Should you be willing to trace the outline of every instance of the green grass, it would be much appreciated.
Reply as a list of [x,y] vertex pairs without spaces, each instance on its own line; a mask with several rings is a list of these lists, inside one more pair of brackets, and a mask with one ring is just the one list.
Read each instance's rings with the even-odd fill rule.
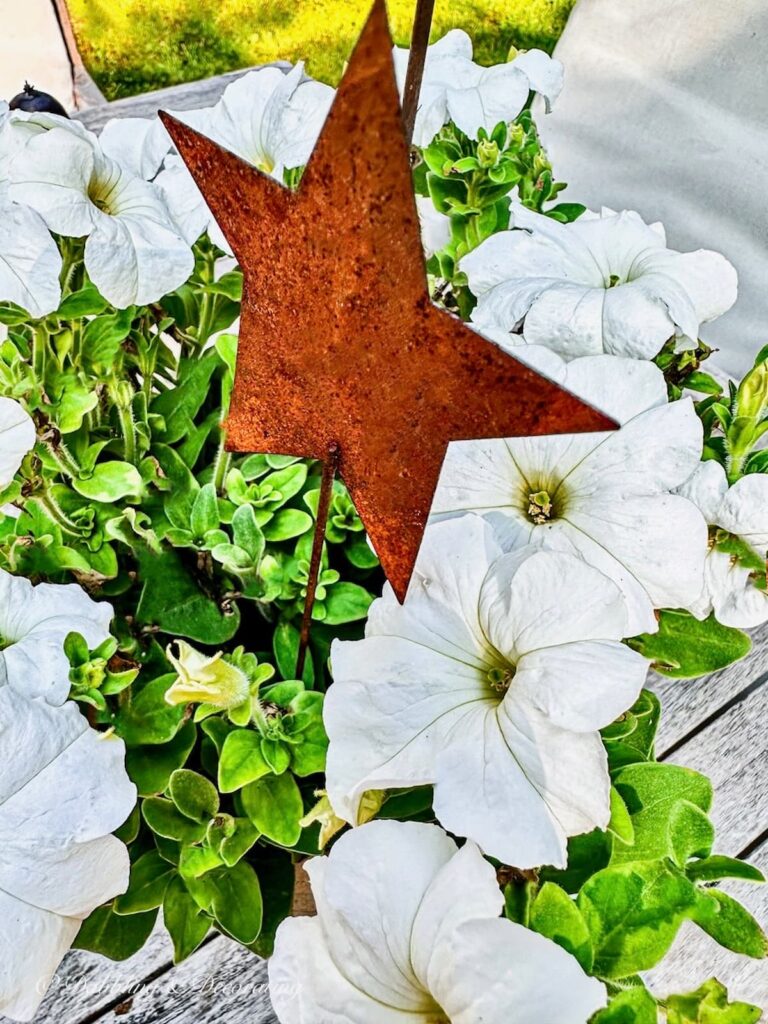
[[[278,59],[306,60],[309,73],[335,85],[370,6],[370,0],[67,0],[81,53],[95,80],[109,100]],[[485,64],[504,60],[511,46],[553,48],[575,0],[437,0],[433,29],[433,39],[458,26],[465,29],[474,37],[476,59]],[[389,0],[389,10],[397,43],[407,44],[416,0]]]

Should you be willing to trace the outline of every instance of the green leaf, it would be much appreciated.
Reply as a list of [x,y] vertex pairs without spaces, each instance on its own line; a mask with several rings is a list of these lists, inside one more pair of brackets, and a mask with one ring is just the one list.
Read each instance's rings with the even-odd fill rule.
[[143,492],[144,485],[138,469],[130,463],[118,461],[111,461],[97,464],[89,478],[72,480],[72,486],[76,492],[91,500],[106,503],[114,502],[127,497],[139,497]]
[[211,873],[209,878],[214,890],[211,909],[217,924],[232,937],[245,944],[255,941],[261,929],[263,912],[261,891],[258,878],[250,864],[241,861],[231,868],[219,869]]
[[576,903],[559,886],[547,881],[541,888],[530,909],[529,927],[555,942],[574,956],[586,972],[591,972],[593,956],[592,942],[587,925]]
[[578,896],[578,905],[587,923],[595,951],[594,972],[601,977],[621,978],[655,966],[668,950],[683,920],[691,916],[697,903],[698,894],[693,884],[667,860],[611,866],[597,873],[585,883]]
[[[275,659],[280,673],[284,679],[291,679],[295,676],[300,638],[299,630],[290,622],[286,619],[281,619],[275,628],[272,640]],[[314,669],[312,657],[307,657],[303,674],[303,680],[308,686],[312,686],[314,682]]]
[[288,508],[279,510],[264,526],[263,531],[265,539],[272,542],[278,542],[294,538],[302,535],[312,528],[313,520],[309,514],[297,509]]
[[123,342],[129,335],[134,314],[134,308],[130,308],[101,316],[97,316],[86,323],[83,331],[82,346],[83,352],[89,364],[97,366],[109,367],[113,364]]
[[226,865],[232,868],[249,851],[258,839],[260,834],[250,821],[244,818],[236,818],[235,823],[235,829],[232,834],[222,839],[219,848],[219,854]]
[[140,577],[144,586],[136,613],[138,625],[153,625],[175,637],[182,637],[215,646],[225,643],[234,636],[239,626],[240,618],[238,609],[226,610],[202,587],[185,567],[177,554],[170,550],[158,556],[146,551],[139,553]]
[[115,900],[114,907],[116,913],[125,915],[139,913],[158,908],[162,905],[166,889],[171,880],[176,874],[175,867],[153,850],[140,856],[131,866],[129,886],[126,892]]
[[184,707],[169,705],[165,699],[165,694],[175,679],[175,674],[171,673],[159,677],[146,684],[132,700],[121,708],[115,720],[116,731],[129,747],[150,744],[165,744],[175,736],[182,722],[185,711]]
[[264,836],[283,846],[290,847],[297,842],[301,833],[300,820],[303,816],[303,804],[300,792],[295,780],[291,774],[285,773],[278,776],[270,775],[249,784],[241,792],[243,808],[249,819]]
[[88,283],[81,289],[72,293],[63,299],[56,316],[63,320],[73,320],[82,318],[86,316],[97,316],[107,308],[108,304],[107,300],[103,298],[93,284]]
[[762,872],[752,865],[741,860],[722,855],[714,855],[690,863],[686,869],[686,873],[690,880],[704,882],[718,880],[725,878],[736,878],[748,881],[764,882],[765,878]]
[[195,724],[190,721],[183,725],[179,731],[169,742],[154,746],[141,746],[129,748],[126,754],[126,766],[129,776],[136,785],[140,797],[155,795],[161,793],[166,789],[171,775],[175,770],[184,766],[195,744],[197,730]]
[[247,729],[234,729],[226,738],[220,755],[218,779],[219,790],[223,793],[231,793],[270,773],[270,768],[261,752],[261,736],[257,732]]
[[621,990],[612,996],[609,1005],[591,1018],[589,1024],[657,1024],[658,1018],[658,1013],[656,1001],[642,984],[630,988]]
[[159,836],[183,843],[190,843],[199,842],[204,837],[206,830],[205,824],[192,821],[178,810],[170,800],[160,797],[151,797],[145,799],[142,804],[142,814],[148,826]]
[[116,961],[125,960],[142,948],[153,930],[157,916],[157,910],[126,916],[119,915],[115,912],[113,904],[96,908],[82,924],[72,947],[97,953]]
[[652,634],[642,634],[629,641],[629,646],[651,660],[653,669],[664,675],[676,678],[692,678],[711,673],[744,657],[751,648],[751,641],[743,631],[723,625],[711,615],[706,620],[700,621],[687,612],[676,610],[664,610],[660,613],[658,633]]
[[183,880],[178,876],[168,885],[163,904],[163,921],[172,939],[174,950],[174,962],[179,963],[191,954],[202,942],[209,930],[211,922],[209,918],[200,908],[189,892]]
[[327,625],[339,625],[364,619],[373,600],[373,596],[363,587],[355,583],[339,582],[330,588],[325,603],[326,616],[323,622]]
[[619,841],[615,844],[611,863],[625,863],[669,857],[683,867],[689,857],[702,852],[708,853],[713,837],[713,829],[706,816],[712,802],[712,785],[706,777],[690,769],[677,765],[646,762],[623,767],[614,777],[614,785],[630,813],[634,832],[634,840],[630,845]]
[[235,545],[244,550],[249,557],[251,565],[258,566],[264,551],[265,543],[264,533],[258,525],[252,506],[244,505],[237,508],[232,519],[233,538]]
[[171,776],[169,786],[169,794],[176,808],[185,816],[196,822],[207,822],[217,814],[219,807],[219,797],[216,787],[203,776],[196,772],[186,769],[178,769]]
[[209,532],[217,529],[219,525],[219,515],[217,494],[213,484],[206,484],[199,491],[195,497],[192,507],[190,518],[190,527],[195,540],[202,540]]
[[654,742],[661,711],[660,703],[655,694],[648,690],[643,690],[632,708],[601,732],[609,757],[609,764],[612,772],[625,765],[653,759]]
[[721,945],[735,952],[758,959],[768,956],[768,939],[757,922],[742,905],[726,893],[717,889],[699,890],[699,897],[693,917],[699,926]]
[[123,706],[116,717],[115,722],[116,731],[129,747],[150,744],[165,744],[176,735],[184,717],[184,707],[169,705],[165,699],[165,694],[175,679],[175,674],[169,673],[153,680],[143,687],[130,703]]
[[759,1007],[741,1002],[729,1003],[727,988],[713,977],[696,990],[686,995],[672,995],[666,1000],[667,1014],[667,1024],[754,1024],[761,1019],[762,1012]]

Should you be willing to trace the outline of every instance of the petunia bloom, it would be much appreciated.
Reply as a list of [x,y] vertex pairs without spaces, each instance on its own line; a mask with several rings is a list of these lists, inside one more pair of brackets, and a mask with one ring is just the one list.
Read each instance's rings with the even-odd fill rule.
[[59,278],[62,262],[58,248],[43,220],[34,210],[11,201],[6,188],[0,182],[0,301],[14,303],[24,309],[34,318],[44,317],[58,308],[61,294]]
[[157,187],[135,175],[102,151],[95,136],[58,125],[32,134],[9,163],[10,197],[38,211],[51,231],[70,237],[87,236],[85,247],[85,266],[95,286],[109,302],[120,308],[152,302],[183,284],[193,271],[194,261],[191,249],[180,234]]
[[[714,611],[716,618],[725,625],[746,628],[756,627],[768,621],[768,592],[755,584],[755,568],[759,563],[764,569],[768,550],[768,474],[750,473],[729,486],[723,466],[714,461],[701,462],[693,475],[678,491],[697,504],[710,527],[710,547],[705,563],[703,591],[688,609],[701,618]],[[743,564],[737,556],[737,551],[718,550],[717,544],[727,543],[731,537],[745,547],[745,554],[752,555],[753,566]]]
[[70,694],[69,663],[64,650],[64,641],[70,632],[79,632],[92,649],[108,638],[113,611],[108,602],[95,602],[76,584],[61,585],[42,583],[34,585],[27,579],[0,570],[0,695],[6,687],[28,697],[42,697],[51,705],[62,705]]
[[[542,95],[548,109],[561,91],[563,82],[563,68],[561,63],[540,50],[532,50],[520,54],[511,61],[485,68],[473,62],[473,47],[471,39],[466,32],[454,28],[428,49],[417,111],[413,141],[417,146],[426,147],[446,123],[453,121],[459,129],[475,140],[481,127],[490,133],[498,123],[512,121],[524,107],[532,89]],[[396,76],[401,94],[404,88],[409,56],[409,50],[395,47],[394,54]]]
[[631,706],[643,685],[648,662],[619,641],[627,635],[627,611],[619,589],[610,579],[572,554],[525,549],[505,555],[488,524],[475,515],[428,527],[405,604],[401,607],[390,588],[372,605],[363,641],[334,641],[330,657],[334,681],[325,698],[324,719],[330,742],[326,772],[327,791],[335,812],[354,825],[361,796],[367,790],[435,784],[434,811],[447,830],[473,839],[488,854],[523,869],[543,864],[566,865],[566,837],[608,825],[610,785],[605,751],[598,731]]
[[281,1024],[407,1024],[528,1024],[532,1019],[560,1024],[582,1024],[607,1002],[604,984],[586,975],[576,960],[552,941],[500,916],[504,902],[492,868],[471,841],[460,848],[438,826],[377,820],[338,839],[329,856],[306,862],[318,916],[286,919],[278,929],[274,953],[268,962],[271,1000]]
[[616,581],[629,604],[628,636],[658,629],[653,609],[688,607],[701,593],[708,534],[702,514],[690,500],[672,492],[689,478],[702,456],[702,426],[690,398],[641,410],[644,405],[663,398],[657,368],[627,374],[626,360],[605,356],[581,359],[558,381],[601,409],[632,417],[616,432],[455,442],[449,446],[432,507],[433,520],[476,512],[492,523],[506,550],[528,544],[577,554]]
[[[176,116],[265,173],[282,182],[285,170],[301,167],[307,163],[331,106],[336,91],[325,84],[306,78],[301,62],[286,73],[281,68],[267,67],[247,73],[228,86],[219,102],[211,108],[203,111],[179,112]],[[169,157],[157,180],[187,241],[194,241],[207,227],[216,244],[226,252],[229,248],[191,176],[181,161]]]
[[662,225],[646,225],[636,212],[603,210],[600,215],[589,212],[567,225],[514,204],[511,221],[513,229],[495,234],[462,259],[460,267],[478,301],[472,320],[481,328],[492,327],[507,331],[522,329],[526,342],[548,346],[568,358],[604,352],[650,360],[674,336],[678,349],[696,348],[699,326],[729,310],[737,296],[737,273],[722,255],[704,249],[684,254],[668,249]]
[[13,400],[5,397],[0,397],[0,489],[5,488],[13,479],[25,455],[34,447],[36,436],[34,421],[19,404]]
[[17,1020],[31,1020],[54,973],[89,912],[127,889],[130,862],[125,845],[110,834],[124,822],[135,804],[136,790],[125,772],[123,741],[92,730],[73,702],[53,708],[40,699],[27,699],[9,687],[0,688],[0,914],[3,924],[0,940],[0,1013]]

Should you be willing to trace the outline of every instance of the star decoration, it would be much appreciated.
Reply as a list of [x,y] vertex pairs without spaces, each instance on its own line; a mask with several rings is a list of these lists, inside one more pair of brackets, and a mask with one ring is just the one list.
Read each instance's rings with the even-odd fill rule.
[[245,273],[235,389],[226,428],[229,451],[292,454],[326,461],[338,451],[338,467],[388,578],[401,601],[407,590],[448,443],[454,440],[614,429],[614,422],[503,352],[431,302],[428,290],[410,167],[392,61],[392,44],[383,0],[376,0],[297,191],[290,190],[169,115],[161,116]]

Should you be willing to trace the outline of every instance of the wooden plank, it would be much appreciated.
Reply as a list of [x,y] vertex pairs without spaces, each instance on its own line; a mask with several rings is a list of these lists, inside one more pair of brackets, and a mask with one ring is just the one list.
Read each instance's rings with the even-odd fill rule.
[[675,747],[698,730],[724,707],[762,679],[768,678],[768,628],[762,628],[752,634],[753,646],[748,656],[735,664],[720,671],[696,680],[669,679],[652,673],[649,679],[649,685],[660,698],[662,705],[662,714],[657,743],[658,752],[663,753]]
[[[728,988],[731,998],[746,1001],[768,1010],[768,960],[754,960],[725,950],[693,923],[685,922],[663,963],[646,975],[646,980],[654,993],[661,996],[695,990],[710,977],[715,976]],[[728,881],[720,888],[739,899],[763,926],[768,922],[768,885]],[[768,841],[748,858],[768,876]]]
[[768,685],[762,684],[673,752],[668,761],[701,771],[711,779],[715,790],[714,804],[711,816],[717,830],[717,852],[737,856],[768,828],[768,730],[764,727],[768,716]]
[[[228,85],[255,68],[246,68],[202,80],[150,92],[85,109],[71,115],[92,130],[97,131],[103,127],[106,122],[115,118],[134,117],[151,117],[160,110],[181,111],[209,107],[218,101]],[[286,68],[290,66],[283,60],[260,66]]]

